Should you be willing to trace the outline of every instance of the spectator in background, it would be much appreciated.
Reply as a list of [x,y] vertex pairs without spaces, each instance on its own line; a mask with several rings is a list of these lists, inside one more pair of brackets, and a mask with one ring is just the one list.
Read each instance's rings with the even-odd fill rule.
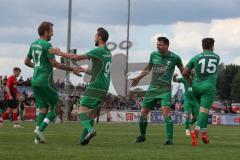
[[0,127],[4,126],[2,124],[3,119],[2,121],[2,115],[4,108],[4,98],[3,93],[2,80],[2,76],[0,76]]
[[5,75],[2,81],[3,86],[6,86],[7,79],[7,75],[6,77]]
[[4,85],[3,84],[3,80],[1,75],[0,77],[0,86]]
[[9,114],[13,114],[13,119],[14,123],[13,127],[16,128],[23,128],[23,127],[19,125],[18,120],[18,101],[22,101],[23,100],[23,96],[20,93],[17,88],[17,76],[18,78],[21,72],[21,69],[17,67],[16,66],[13,70],[13,75],[12,75],[7,79],[6,86],[6,92],[5,98],[7,101],[7,105],[8,107],[5,113],[3,114],[2,119],[5,120],[9,117]]
[[29,86],[31,86],[31,82],[32,78],[27,78],[27,80],[26,80],[24,85],[27,86],[31,87]]
[[57,82],[55,84],[56,88],[58,89],[62,88],[61,87],[60,79],[57,79]]
[[24,82],[25,83],[22,76],[21,76],[19,80],[18,81],[18,86],[24,86]]

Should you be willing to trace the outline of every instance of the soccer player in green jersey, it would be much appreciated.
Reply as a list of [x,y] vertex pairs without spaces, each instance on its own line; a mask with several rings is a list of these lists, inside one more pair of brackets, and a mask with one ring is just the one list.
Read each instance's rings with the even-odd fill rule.
[[108,39],[109,35],[107,31],[103,28],[98,28],[95,37],[95,42],[96,48],[90,51],[85,54],[79,55],[61,52],[58,48],[52,49],[49,51],[53,54],[57,55],[77,61],[88,59],[92,60],[92,66],[91,70],[80,68],[79,72],[84,72],[92,75],[92,77],[89,85],[87,85],[86,89],[82,96],[80,101],[79,116],[80,121],[84,128],[80,138],[80,144],[85,145],[89,143],[90,139],[96,135],[96,131],[93,127],[94,120],[96,117],[97,111],[101,104],[104,100],[108,92],[109,87],[110,83],[110,70],[112,58],[111,51],[107,48],[106,43]]
[[214,48],[214,42],[215,42],[213,38],[205,38],[202,40],[202,44],[203,52],[197,55],[190,60],[183,72],[184,77],[188,77],[190,74],[192,69],[194,69],[195,73],[193,82],[192,86],[194,95],[200,105],[199,112],[199,114],[196,127],[195,127],[194,131],[191,132],[192,141],[192,145],[195,146],[198,144],[197,138],[200,131],[201,131],[201,134],[202,140],[205,144],[209,143],[209,140],[207,135],[207,131],[208,117],[209,111],[215,99],[216,93],[217,70],[220,59],[218,55],[213,52]]
[[35,99],[36,99],[36,107],[39,108],[39,113],[37,119],[37,124],[36,128],[34,132],[37,136],[34,141],[36,144],[41,143],[45,143],[46,141],[45,136],[42,134],[48,125],[55,117],[55,108],[59,100],[57,91],[54,84],[53,75],[53,67],[64,70],[69,71],[74,71],[74,69],[58,62],[56,60],[54,55],[50,54],[48,50],[53,46],[49,42],[53,34],[53,24],[50,22],[42,22],[38,28],[39,39],[35,40],[31,45],[29,51],[25,60],[25,65],[30,66],[28,67],[34,68],[34,72],[32,80],[32,87]]
[[166,140],[165,145],[173,145],[173,123],[171,119],[170,113],[171,99],[171,83],[174,71],[176,65],[182,73],[183,65],[180,57],[169,50],[169,40],[165,37],[159,37],[157,40],[157,51],[152,52],[149,63],[141,73],[140,75],[132,79],[132,86],[136,86],[141,78],[142,78],[146,75],[152,70],[152,77],[150,85],[145,95],[143,100],[139,125],[140,131],[140,135],[136,138],[135,143],[143,142],[146,140],[145,135],[148,122],[147,117],[151,108],[152,110],[160,100],[161,105],[161,109],[165,120],[166,126],[167,142]]
[[[184,124],[186,131],[186,135],[189,136],[190,136],[190,125],[194,124],[196,122],[198,114],[198,110],[199,105],[197,101],[194,96],[192,89],[192,87],[189,82],[189,81],[182,77],[183,78],[177,78],[178,75],[176,74],[174,74],[173,79],[173,81],[179,83],[183,83],[184,85],[185,90],[184,97],[184,116],[185,120]],[[192,120],[191,118],[192,115]],[[190,78],[192,78],[191,76]]]

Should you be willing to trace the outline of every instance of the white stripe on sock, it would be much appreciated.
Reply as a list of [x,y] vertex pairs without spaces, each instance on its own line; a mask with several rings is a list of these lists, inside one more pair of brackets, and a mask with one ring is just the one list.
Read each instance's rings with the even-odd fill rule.
[[44,118],[44,121],[42,121],[48,124],[50,123],[50,120],[48,118]]
[[200,131],[200,127],[198,126],[196,126],[195,129],[196,130]]

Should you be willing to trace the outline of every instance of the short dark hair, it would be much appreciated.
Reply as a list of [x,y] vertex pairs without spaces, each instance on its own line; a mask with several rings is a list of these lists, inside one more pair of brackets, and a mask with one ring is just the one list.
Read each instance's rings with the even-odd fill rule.
[[214,45],[215,40],[212,38],[205,38],[203,39],[202,40],[202,47],[204,50],[207,49],[211,49]]
[[157,41],[162,41],[167,45],[169,45],[169,42],[168,38],[164,37],[159,37],[158,36]]
[[14,72],[18,71],[21,72],[21,69],[18,67],[14,67],[13,70]]
[[45,21],[41,23],[38,28],[38,32],[39,36],[43,36],[45,32],[46,31],[50,31],[50,28],[53,27],[53,24],[50,22]]
[[102,39],[104,42],[108,42],[107,41],[109,37],[108,31],[105,29],[101,27],[97,29],[98,34]]

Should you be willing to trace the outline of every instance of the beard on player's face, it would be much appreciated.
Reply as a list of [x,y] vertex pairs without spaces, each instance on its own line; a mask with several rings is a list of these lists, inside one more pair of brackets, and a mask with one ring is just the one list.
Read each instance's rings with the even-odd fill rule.
[[99,46],[99,42],[97,41],[95,41],[95,46]]
[[99,41],[97,37],[96,36],[95,42],[95,46],[99,46]]

